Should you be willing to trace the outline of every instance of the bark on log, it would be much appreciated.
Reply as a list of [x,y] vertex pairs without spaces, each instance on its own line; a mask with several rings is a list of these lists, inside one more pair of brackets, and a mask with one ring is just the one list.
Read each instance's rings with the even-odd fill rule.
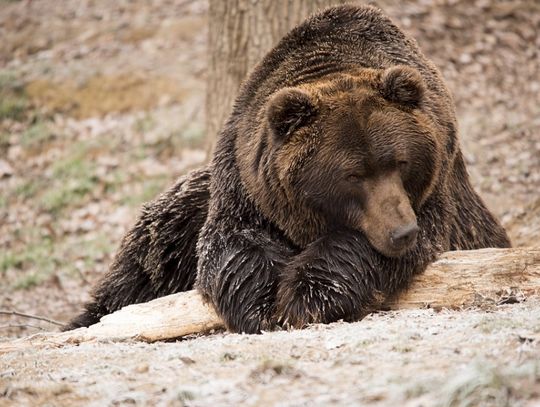
[[417,276],[411,287],[395,300],[387,304],[390,309],[396,309],[419,308],[424,307],[457,309],[467,307],[479,307],[520,300],[530,296],[540,294],[540,248],[515,248],[511,249],[488,249],[465,251],[446,252],[422,274]]
[[[540,295],[540,248],[519,248],[517,249],[485,249],[481,250],[448,252],[444,254],[421,275],[417,277],[411,288],[398,298],[386,304],[391,309],[400,309],[426,307],[458,309],[464,307],[492,305],[507,302],[520,301],[534,295]],[[109,341],[138,340],[150,342],[181,337],[190,334],[205,332],[218,328],[223,328],[223,324],[212,308],[203,303],[202,299],[196,290],[160,298],[147,303],[131,305],[101,319],[99,323],[89,327],[61,333],[42,333],[12,341],[0,343],[0,354],[32,348],[57,347],[91,341]]]

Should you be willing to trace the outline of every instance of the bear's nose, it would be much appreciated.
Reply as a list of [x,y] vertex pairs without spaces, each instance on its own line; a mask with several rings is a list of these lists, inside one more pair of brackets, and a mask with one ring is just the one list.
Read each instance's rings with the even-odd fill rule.
[[413,222],[405,226],[396,228],[391,235],[391,241],[394,248],[398,250],[403,249],[413,244],[418,234],[419,228],[416,222]]

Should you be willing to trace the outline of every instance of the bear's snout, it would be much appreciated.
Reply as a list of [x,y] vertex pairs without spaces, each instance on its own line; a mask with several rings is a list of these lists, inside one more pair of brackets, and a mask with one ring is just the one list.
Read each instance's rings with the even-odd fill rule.
[[390,257],[399,257],[413,247],[416,242],[419,231],[416,216],[408,196],[404,188],[398,170],[390,173],[364,181],[364,189],[368,191],[361,222],[361,228],[374,248],[384,255]]
[[396,228],[390,235],[390,243],[395,251],[404,251],[408,249],[415,243],[419,230],[419,228],[416,222],[409,223],[410,224]]

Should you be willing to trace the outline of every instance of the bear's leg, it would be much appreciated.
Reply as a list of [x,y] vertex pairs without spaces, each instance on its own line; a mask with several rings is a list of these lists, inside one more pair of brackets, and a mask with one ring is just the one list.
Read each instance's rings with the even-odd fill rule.
[[196,244],[199,233],[206,218],[208,205],[210,174],[209,169],[195,170],[181,179],[171,188],[154,201],[144,206],[140,218],[134,227],[125,235],[109,271],[101,280],[93,291],[92,301],[85,306],[85,311],[63,328],[66,330],[91,325],[99,321],[101,317],[130,304],[144,302],[170,294],[191,289],[195,282],[197,262]]
[[386,258],[374,250],[364,236],[356,231],[336,233],[316,240],[290,262],[284,269],[279,285],[277,303],[277,315],[279,322],[285,326],[300,328],[310,323],[329,323],[342,319],[348,321],[358,320],[377,308],[391,295],[401,288],[405,288],[416,272],[420,272],[428,263],[416,264],[415,255],[400,259]]
[[231,231],[234,227],[222,225],[223,227],[209,227],[201,233],[201,241],[205,243],[199,247],[199,259],[198,274],[196,286],[206,300],[212,303],[230,331],[245,333],[259,333],[273,328],[275,324],[274,314],[279,275],[284,264],[291,255],[286,248],[264,232],[251,229]]

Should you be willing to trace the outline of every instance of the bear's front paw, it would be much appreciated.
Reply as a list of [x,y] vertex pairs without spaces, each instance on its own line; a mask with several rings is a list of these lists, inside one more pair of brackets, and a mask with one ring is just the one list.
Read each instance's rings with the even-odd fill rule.
[[319,262],[314,261],[301,264],[292,264],[284,270],[278,289],[276,313],[279,324],[285,327],[301,328],[312,323],[331,323],[339,320],[352,321],[359,320],[382,304],[385,299],[385,295],[374,287],[364,283],[361,270],[355,269],[348,270],[344,267],[338,267],[335,271],[330,262]]
[[235,312],[222,315],[223,319],[228,330],[232,332],[248,334],[259,334],[265,331],[271,331],[275,329],[277,320],[274,317],[274,308],[265,306],[256,307],[252,304],[247,307],[247,310],[236,309]]
[[285,327],[301,328],[312,323],[328,323],[340,320],[355,320],[361,315],[363,306],[362,302],[350,295],[350,287],[338,278],[331,278],[328,271],[319,270],[308,267],[304,267],[286,271],[280,283],[278,292],[277,315],[280,324]]

